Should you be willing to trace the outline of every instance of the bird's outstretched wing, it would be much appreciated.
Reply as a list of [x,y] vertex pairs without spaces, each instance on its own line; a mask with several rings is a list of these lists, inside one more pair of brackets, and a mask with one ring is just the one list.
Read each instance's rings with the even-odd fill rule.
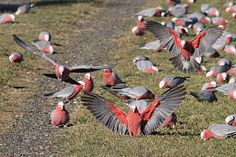
[[145,134],[149,134],[152,133],[156,129],[161,126],[161,125],[172,113],[176,111],[177,108],[180,104],[182,100],[184,100],[186,92],[184,87],[182,86],[175,87],[165,92],[157,99],[151,104],[149,106],[144,112],[143,115],[143,117],[146,121],[147,122],[143,130],[144,135]]
[[126,121],[126,113],[125,113],[112,103],[107,101],[103,98],[93,93],[88,93],[90,94],[83,95],[81,98],[81,100],[85,106],[89,109],[98,120],[109,128],[114,132],[121,134],[128,134],[127,122]]
[[196,57],[200,56],[204,56],[208,49],[212,47],[212,46],[221,36],[223,32],[222,30],[221,30],[216,26],[212,27],[210,27],[202,31],[192,40],[191,41],[192,44],[195,49],[194,56]]
[[14,41],[23,48],[32,53],[45,59],[51,63],[51,64],[56,65],[57,63],[57,61],[53,58],[42,53],[38,51],[34,50],[23,41],[18,37],[15,35],[13,35]]
[[181,40],[176,33],[172,29],[162,25],[162,24],[159,23],[154,21],[146,21],[145,28],[153,33],[158,40],[160,40],[162,46],[168,50],[168,51],[172,53],[172,55],[177,56],[179,53],[180,55],[180,49],[177,47],[181,47],[181,45],[179,45]]
[[[81,84],[70,77],[67,79],[62,81],[72,84]],[[54,79],[58,79],[56,75],[57,74],[43,74],[44,76],[49,77]]]
[[99,66],[89,65],[77,65],[70,67],[67,68],[71,71],[69,72],[76,72],[83,73],[95,71],[104,69],[108,69],[112,68],[117,64],[114,64],[110,65]]

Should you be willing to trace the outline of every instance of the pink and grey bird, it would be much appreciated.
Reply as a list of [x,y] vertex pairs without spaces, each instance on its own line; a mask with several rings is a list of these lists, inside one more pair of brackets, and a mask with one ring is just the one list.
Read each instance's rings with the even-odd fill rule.
[[209,102],[213,102],[218,100],[215,94],[216,91],[200,90],[202,91],[194,92],[190,92],[190,96],[191,95],[195,98],[200,102],[206,101]]
[[33,45],[37,47],[37,49],[44,52],[49,54],[53,54],[54,50],[53,46],[52,46],[51,42],[47,41],[35,41],[31,43],[33,44]]
[[169,8],[168,11],[170,14],[178,18],[181,17],[183,17],[187,12],[187,5],[185,4],[178,4],[174,6]]
[[172,88],[177,86],[183,83],[188,79],[190,78],[188,77],[183,77],[171,76],[167,76],[165,77],[160,81],[159,86],[161,88]]
[[15,35],[13,35],[14,37],[15,42],[23,48],[32,53],[43,58],[44,59],[48,61],[53,65],[55,72],[54,74],[44,74],[45,76],[50,77],[56,79],[63,80],[61,81],[69,82],[73,84],[74,84],[78,83],[70,77],[70,73],[83,73],[95,71],[104,69],[113,68],[115,65],[96,66],[90,65],[79,65],[71,66],[71,67],[61,64],[60,64],[53,58],[40,52],[34,50],[30,47],[24,42]]
[[230,14],[236,13],[236,5],[231,6],[227,7],[225,11],[228,13],[232,13]]
[[12,62],[19,62],[23,61],[23,55],[19,52],[16,52],[12,53],[9,57],[9,61]]
[[0,24],[12,23],[15,22],[15,15],[11,14],[9,14],[5,13],[5,14],[0,15]]
[[229,44],[230,45],[225,45],[224,50],[225,53],[227,54],[231,54],[236,55],[236,49],[235,45]]
[[15,11],[15,15],[22,15],[28,13],[32,7],[34,7],[35,4],[26,4],[19,6],[16,12]]
[[157,98],[146,108],[144,112],[140,113],[136,106],[130,109],[128,113],[126,113],[120,109],[114,104],[95,94],[90,94],[82,96],[81,100],[88,110],[90,110],[95,117],[102,123],[116,133],[123,135],[127,134],[131,136],[136,136],[150,134],[160,127],[163,122],[174,112],[175,112],[177,108],[180,104],[184,98],[186,93],[182,85],[181,87],[177,87],[169,90],[164,93],[158,98]]
[[231,67],[232,66],[222,65],[214,65],[216,66],[211,67],[210,72],[209,70],[206,74],[206,77],[210,77],[211,76],[215,78],[216,78],[218,74],[227,72]]
[[62,127],[67,125],[66,124],[69,122],[70,116],[69,118],[69,113],[65,108],[65,106],[63,102],[59,102],[56,107],[55,110],[54,109],[51,113],[50,119],[51,117],[51,124],[54,126]]
[[117,84],[124,84],[124,83],[121,79],[119,75],[117,73],[113,72],[111,68],[107,69],[104,69],[103,72],[103,82],[104,82],[106,86],[113,86]]
[[120,98],[125,99],[129,99],[129,98],[137,100],[144,99],[153,99],[155,98],[155,94],[149,89],[145,87],[141,86],[133,87],[128,87],[127,85],[122,84],[118,85],[109,87],[107,86],[102,86],[102,88],[108,91],[114,95]]
[[144,56],[138,56],[133,59],[133,63],[141,72],[146,73],[155,73],[159,71],[158,67],[154,66],[153,63]]
[[141,36],[144,35],[145,25],[146,22],[145,21],[143,17],[144,16],[138,16],[138,21],[136,25],[136,26],[133,27],[132,30],[133,35],[137,36]]
[[163,48],[163,47],[160,42],[161,41],[157,40],[152,42],[147,43],[141,47],[139,48],[141,49],[148,50],[152,50],[158,52],[160,52]]
[[156,37],[160,41],[164,48],[165,48],[175,56],[169,59],[174,66],[179,70],[186,72],[194,72],[198,71],[199,68],[201,63],[202,58],[209,47],[216,42],[217,39],[221,36],[222,32],[222,30],[220,30],[216,27],[210,27],[204,30],[200,33],[193,39],[190,41],[181,40],[177,34],[171,29],[156,22],[152,21],[146,21],[146,28],[153,33]]
[[220,13],[218,9],[213,7],[211,7],[207,9],[203,12],[208,16],[212,17],[216,17],[220,15]]
[[209,82],[211,83],[204,83],[201,89],[201,90],[205,90],[215,88],[216,86],[216,82],[214,81]]
[[227,25],[228,24],[228,20],[225,19],[221,17],[214,17],[211,19],[212,23],[212,24],[219,25]]
[[51,41],[52,36],[51,35],[49,32],[40,32],[38,39],[40,41]]
[[48,98],[60,98],[68,100],[71,100],[75,98],[78,94],[78,93],[82,92],[87,93],[91,92],[93,89],[93,81],[91,77],[91,75],[90,73],[86,73],[83,79],[83,81],[79,81],[78,84],[74,84],[67,87],[57,92],[49,93],[50,94],[45,94],[43,95],[47,97]]
[[201,133],[201,139],[206,140],[208,140],[212,138],[223,139],[224,139],[235,136],[236,134],[236,127],[228,125],[222,124],[213,124],[209,126],[208,129],[204,129]]

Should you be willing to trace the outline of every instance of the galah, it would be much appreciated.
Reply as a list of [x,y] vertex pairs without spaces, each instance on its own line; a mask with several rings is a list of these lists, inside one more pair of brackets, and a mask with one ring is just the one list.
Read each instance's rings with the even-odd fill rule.
[[228,82],[229,83],[235,83],[236,81],[236,76],[232,76],[232,78],[231,76]]
[[198,21],[196,20],[198,19],[188,18],[175,18],[177,17],[171,19],[173,20],[171,20],[175,25],[176,26],[190,27],[191,26]]
[[223,59],[218,60],[217,64],[223,66],[227,66],[231,67],[232,65],[232,61],[226,58],[221,58]]
[[18,7],[16,13],[15,11],[15,15],[22,15],[28,13],[32,7],[34,7],[35,4],[25,4],[23,5],[22,5]]
[[176,26],[175,28],[174,26],[174,31],[178,34],[180,35],[178,36],[184,35],[188,35],[188,31],[189,32],[187,28],[182,26]]
[[63,102],[59,102],[56,107],[55,110],[54,109],[51,113],[50,119],[51,117],[51,123],[53,126],[57,126],[60,127],[64,126],[68,123],[70,118],[69,116],[69,112],[66,110]]
[[227,74],[232,75],[236,75],[236,67],[234,66],[232,66],[227,72]]
[[205,73],[207,72],[207,68],[205,66],[201,65],[200,66],[197,70],[198,71],[196,72]]
[[173,113],[168,117],[167,118],[161,125],[160,128],[165,128],[163,127],[172,128],[176,128],[177,119],[177,115],[174,113]]
[[84,76],[83,80],[81,81],[77,81],[83,86],[82,91],[82,92],[87,93],[91,92],[92,91],[94,87],[94,83],[92,77],[90,73],[86,73]]
[[148,50],[152,50],[157,52],[161,51],[163,47],[160,42],[161,41],[157,40],[152,42],[147,43],[141,47],[139,48],[141,49]]
[[236,88],[232,88],[228,90],[227,93],[228,98],[231,99],[236,100]]
[[227,54],[231,54],[236,55],[236,46],[234,45],[230,45],[232,44],[228,45],[225,45],[224,52]]
[[201,31],[205,29],[205,25],[203,23],[199,22],[197,24],[196,22],[193,26],[193,31],[194,31],[196,35],[200,33]]
[[213,88],[217,87],[216,86],[216,82],[214,81],[209,82],[211,83],[204,83],[201,89],[201,90],[205,90]]
[[216,65],[212,67],[211,66],[210,72],[209,70],[206,74],[206,77],[210,77],[211,76],[215,78],[216,78],[219,73],[224,73],[228,71],[231,67],[226,65]]
[[15,15],[11,14],[9,14],[5,13],[5,14],[0,15],[0,24],[3,24],[15,22]]
[[230,2],[226,2],[224,5],[224,7],[229,8],[227,7],[232,7],[235,3],[231,1]]
[[133,59],[133,63],[141,72],[146,73],[152,73],[159,72],[159,71],[158,67],[154,66],[152,62],[146,59],[144,60],[142,59],[147,57],[143,57],[143,58],[139,56],[138,56]]
[[23,61],[23,55],[19,52],[16,52],[12,53],[9,57],[9,61],[12,62],[19,62]]
[[176,5],[181,3],[181,0],[166,0],[166,4],[169,5]]
[[187,12],[187,5],[183,4],[178,4],[174,6],[169,8],[168,11],[170,14],[178,18],[181,17],[183,17]]
[[154,8],[149,8],[141,11],[137,13],[134,14],[137,16],[143,16],[146,17],[144,16],[148,17],[159,16],[164,16],[166,11],[161,7],[158,7]]
[[175,56],[169,59],[174,66],[178,69],[185,72],[193,72],[197,71],[201,63],[201,59],[205,52],[211,45],[215,43],[217,39],[221,36],[222,32],[221,30],[220,30],[216,27],[210,27],[204,30],[196,36],[193,40],[189,41],[181,40],[175,32],[171,29],[156,22],[152,21],[146,21],[146,28],[153,33],[156,37],[160,41],[164,48],[165,48]]
[[114,95],[122,99],[129,99],[129,98],[137,100],[144,99],[153,99],[155,98],[155,94],[149,89],[145,87],[141,86],[133,87],[129,87],[126,85],[120,84],[122,85],[110,86],[112,87],[104,86],[100,86],[104,89],[108,91]]
[[115,66],[115,65],[96,66],[90,65],[76,65],[71,67],[60,64],[53,58],[42,53],[34,50],[32,48],[25,44],[25,42],[24,42],[15,35],[13,35],[14,37],[15,42],[23,48],[32,53],[43,58],[48,61],[52,64],[55,70],[55,74],[43,74],[48,77],[49,77],[63,81],[73,83],[71,84],[76,84],[77,82],[70,77],[69,74],[72,73],[83,73],[95,71],[105,69],[111,68]]
[[215,88],[215,90],[218,90],[216,91],[225,95],[227,95],[229,90],[234,89],[236,89],[236,83],[234,82],[235,83],[231,83],[225,84],[221,86]]
[[186,92],[184,87],[180,86],[169,90],[164,93],[158,98],[155,99],[146,109],[143,113],[139,113],[137,107],[130,109],[128,113],[125,113],[114,104],[95,94],[90,93],[81,97],[81,100],[83,103],[92,113],[98,120],[109,128],[114,132],[122,135],[127,134],[131,136],[136,136],[150,134],[160,127],[163,122],[174,112],[175,112],[177,108],[185,97]]
[[103,82],[104,82],[106,86],[113,86],[117,84],[122,84],[126,83],[122,81],[120,77],[117,73],[113,72],[111,68],[107,68],[109,69],[104,69],[103,72]]
[[228,24],[228,20],[225,19],[221,17],[213,17],[211,18],[212,24],[219,25],[227,25]]
[[205,13],[205,11],[210,9],[211,8],[210,4],[202,4],[200,9],[202,13]]
[[220,14],[219,10],[217,8],[211,7],[210,8],[204,11],[203,14],[204,12],[207,16],[214,17],[221,15]]
[[49,32],[40,32],[38,39],[40,41],[51,41],[52,36],[51,35]]
[[228,13],[232,13],[230,14],[235,13],[236,13],[236,5],[231,6],[227,7],[225,11]]
[[78,94],[78,93],[82,92],[87,93],[91,92],[93,89],[93,85],[94,87],[93,81],[91,77],[91,75],[90,73],[86,73],[83,79],[83,81],[79,81],[78,80],[79,84],[74,84],[67,87],[57,92],[50,93],[48,94],[44,94],[45,97],[50,98],[60,98],[68,100],[71,100],[75,98]]
[[141,36],[144,35],[145,23],[146,23],[143,17],[144,16],[138,16],[138,20],[136,26],[133,27],[132,30],[133,35],[137,36]]
[[171,76],[167,76],[165,77],[160,81],[159,86],[161,88],[172,88],[177,86],[183,83],[188,79],[189,79],[189,77],[185,77]]
[[223,83],[228,81],[229,79],[229,77],[227,73],[225,72],[221,73],[218,73],[216,77],[216,82],[219,84],[223,84]]
[[47,41],[35,41],[31,43],[33,44],[33,45],[37,47],[37,49],[44,52],[49,54],[53,54],[54,50],[53,46],[52,46],[51,42]]
[[75,85],[71,85],[57,92],[49,93],[50,94],[45,94],[43,95],[47,98],[60,98],[65,99],[69,101],[75,98],[78,94],[78,93],[82,91],[83,87],[83,85],[79,84],[73,84]]
[[228,125],[222,124],[213,124],[209,126],[208,129],[204,129],[201,133],[201,139],[206,140],[208,140],[212,138],[223,139],[231,137],[236,135],[236,127]]
[[190,96],[191,95],[195,98],[200,102],[206,101],[209,102],[213,102],[218,100],[215,94],[215,91],[201,90],[202,91],[194,92],[190,92]]
[[223,50],[227,44],[228,45],[231,41],[232,37],[232,35],[226,32],[225,31],[219,39],[217,39],[217,41],[212,45],[212,49],[213,48],[219,51]]
[[232,115],[227,116],[225,119],[226,124],[236,127],[236,114],[232,114]]

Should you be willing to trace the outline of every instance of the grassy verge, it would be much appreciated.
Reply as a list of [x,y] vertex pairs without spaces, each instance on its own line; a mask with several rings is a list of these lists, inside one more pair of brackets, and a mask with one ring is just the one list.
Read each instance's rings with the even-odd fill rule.
[[[205,142],[200,139],[200,131],[207,127],[213,123],[224,123],[225,116],[229,114],[235,113],[235,102],[222,95],[217,95],[219,100],[215,103],[200,103],[188,94],[185,100],[177,110],[178,122],[176,129],[162,129],[155,135],[135,137],[121,136],[113,133],[99,122],[82,106],[77,107],[73,114],[72,121],[76,126],[69,128],[64,143],[65,143],[63,151],[66,155],[83,156],[235,156],[235,149],[233,145],[236,139],[220,140],[215,139]],[[119,64],[115,69],[128,84],[133,86],[138,85],[142,85],[147,87],[159,94],[166,90],[159,89],[158,85],[161,79],[166,75],[191,76],[190,80],[186,84],[187,90],[196,91],[200,89],[203,83],[213,80],[210,78],[206,78],[204,74],[197,73],[193,74],[186,74],[176,70],[168,61],[170,54],[164,52],[158,53],[142,50],[138,50],[137,47],[142,44],[153,39],[152,35],[148,33],[142,38],[133,37],[130,31],[135,22],[126,28],[126,30],[121,38],[116,41],[117,45],[116,51],[112,59]],[[138,55],[144,55],[148,57],[157,65],[161,67],[162,72],[155,74],[143,74],[136,70],[132,63],[132,59]],[[214,6],[223,10],[223,1],[218,0],[210,1],[199,0],[190,7],[190,11],[195,11],[199,10],[202,3],[210,3]],[[126,108],[124,104],[120,101],[101,89],[96,88],[95,92],[114,102],[118,103],[121,108]],[[235,22],[222,11],[223,16],[230,20],[227,30],[234,31]],[[209,68],[216,63],[217,59],[213,59],[203,64]],[[153,0],[143,8],[159,6],[158,2]],[[97,73],[94,77],[99,78],[97,84],[101,84],[101,73]],[[226,56],[235,63],[236,59],[232,56]],[[159,17],[154,20],[161,20]],[[223,57],[226,55],[221,53]]]
[[[51,67],[47,62],[25,51],[22,52],[22,48],[15,44],[13,40],[12,34],[16,34],[26,41],[29,42],[37,38],[41,31],[47,31],[52,32],[53,42],[65,45],[59,48],[59,51],[70,51],[69,43],[76,32],[76,23],[80,20],[85,20],[89,18],[98,11],[98,6],[97,8],[94,1],[90,3],[64,3],[62,4],[58,3],[54,5],[41,5],[32,9],[28,14],[16,17],[16,22],[12,24],[0,25],[0,61],[1,65],[0,72],[0,121],[0,134],[7,130],[16,117],[20,117],[24,111],[22,111],[23,105],[27,102],[26,98],[30,97],[34,94],[38,87],[37,80],[43,72],[50,71]],[[19,51],[23,53],[24,59],[23,63],[13,63],[9,62],[8,57],[13,51]],[[55,54],[56,58],[60,58],[60,54]]]

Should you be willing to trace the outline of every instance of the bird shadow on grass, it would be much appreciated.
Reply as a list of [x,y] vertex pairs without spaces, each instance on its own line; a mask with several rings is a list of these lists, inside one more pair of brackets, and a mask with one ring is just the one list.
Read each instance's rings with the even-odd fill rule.
[[199,132],[193,132],[183,131],[179,131],[171,132],[173,131],[167,132],[160,132],[156,131],[151,134],[152,135],[162,135],[166,136],[164,135],[173,136],[186,136],[190,137],[188,136],[194,137],[198,137],[199,136]]
[[[96,1],[94,0],[52,0],[54,1],[50,0],[46,0],[44,1],[40,1],[35,3],[35,7],[40,6],[57,5],[67,5],[81,3],[87,3]],[[22,5],[22,3],[8,4],[0,3],[0,12],[16,12],[17,8]]]

